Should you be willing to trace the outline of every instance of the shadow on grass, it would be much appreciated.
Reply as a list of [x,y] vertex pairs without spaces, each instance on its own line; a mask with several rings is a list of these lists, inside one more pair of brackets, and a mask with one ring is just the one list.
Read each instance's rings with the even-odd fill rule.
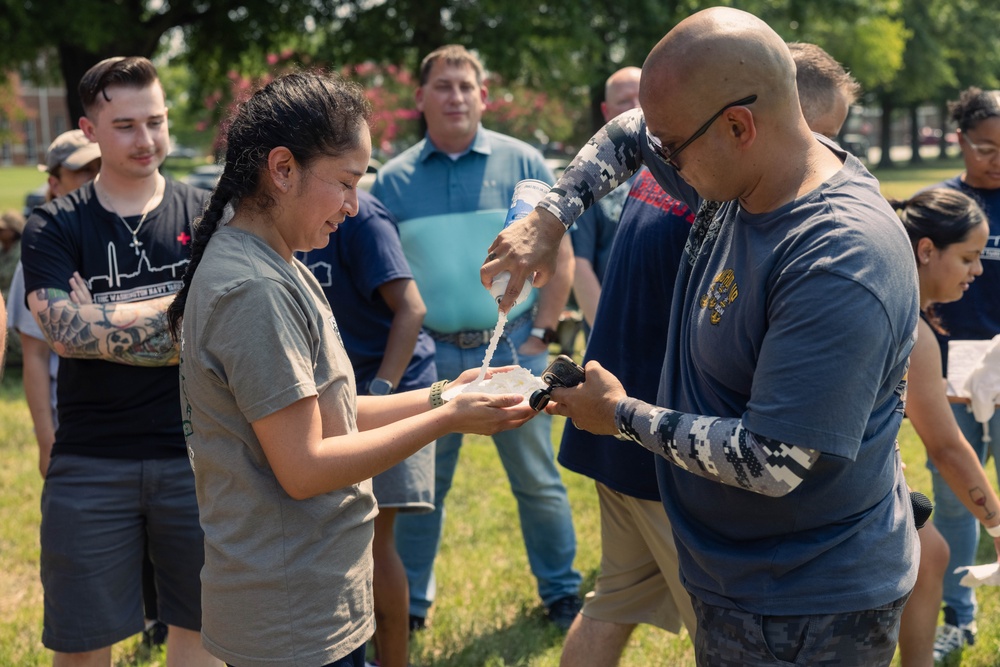
[[[560,649],[565,640],[565,634],[549,622],[542,605],[529,608],[525,606],[510,623],[466,636],[465,646],[456,652],[445,655],[427,656],[423,646],[425,640],[418,634],[413,639],[414,647],[413,656],[423,656],[413,663],[422,667],[524,667],[532,663],[534,658],[555,648]],[[580,589],[582,593],[592,591],[599,569],[593,568],[584,574],[584,579]],[[433,645],[433,634],[426,636],[428,646]],[[433,626],[427,632],[434,633]]]
[[[420,667],[468,667],[472,666],[493,667],[525,667],[531,663],[533,658],[555,647],[561,647],[566,635],[548,622],[541,607],[530,610],[523,610],[511,623],[468,636],[466,646],[451,654],[419,658],[413,662]],[[420,637],[415,637],[416,655],[421,655]]]

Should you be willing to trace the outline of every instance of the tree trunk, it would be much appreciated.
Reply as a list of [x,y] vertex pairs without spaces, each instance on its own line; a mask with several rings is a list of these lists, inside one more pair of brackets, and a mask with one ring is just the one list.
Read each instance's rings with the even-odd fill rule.
[[590,110],[590,134],[594,134],[604,126],[605,122],[601,108],[601,104],[604,100],[605,96],[605,85],[604,80],[592,83],[589,88]]
[[923,159],[920,153],[921,141],[920,129],[918,123],[918,106],[915,104],[910,106],[908,110],[909,120],[909,135],[911,152],[910,165],[923,165]]
[[883,93],[880,98],[882,112],[881,117],[881,131],[880,142],[881,154],[878,166],[879,169],[888,168],[893,168],[895,165],[890,157],[892,116],[894,109],[894,105],[890,95]]
[[947,160],[948,156],[947,152],[948,146],[947,136],[949,132],[949,125],[948,106],[946,102],[942,102],[939,106],[940,126],[940,135],[938,143],[939,152],[937,156],[937,160]]
[[[85,73],[94,65],[107,58],[124,55],[152,57],[153,51],[144,44],[140,34],[136,39],[128,43],[119,42],[113,46],[102,48],[94,53],[79,46],[62,43],[58,45],[59,66],[66,90],[66,98],[70,116],[69,122],[70,128],[77,128],[79,119],[85,114],[79,95],[79,83]],[[151,41],[155,50],[155,40]],[[151,38],[144,40],[149,43]]]

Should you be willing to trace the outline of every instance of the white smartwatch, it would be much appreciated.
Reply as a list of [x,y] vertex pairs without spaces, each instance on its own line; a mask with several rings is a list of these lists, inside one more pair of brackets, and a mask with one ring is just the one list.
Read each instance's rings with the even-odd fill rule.
[[393,391],[394,387],[391,382],[383,378],[376,377],[369,383],[368,392],[371,395],[388,395]]

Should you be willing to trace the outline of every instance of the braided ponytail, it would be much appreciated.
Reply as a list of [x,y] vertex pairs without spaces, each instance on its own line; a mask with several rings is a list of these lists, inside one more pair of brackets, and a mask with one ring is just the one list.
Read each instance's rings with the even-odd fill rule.
[[190,286],[205,249],[211,237],[218,228],[225,212],[225,208],[231,197],[228,185],[229,179],[224,173],[214,190],[202,216],[192,223],[192,238],[190,248],[190,260],[182,279],[182,286],[167,310],[169,328],[171,335],[176,342],[180,336],[180,326]]
[[171,335],[177,340],[191,283],[207,245],[220,224],[227,204],[237,208],[247,204],[263,212],[275,204],[274,199],[261,183],[270,151],[279,146],[286,147],[304,168],[318,158],[338,156],[358,148],[359,134],[371,117],[371,109],[360,86],[319,71],[289,73],[277,78],[255,93],[239,107],[230,122],[226,137],[226,150],[224,171],[201,218],[194,223],[190,262],[184,274],[182,287],[167,310]]

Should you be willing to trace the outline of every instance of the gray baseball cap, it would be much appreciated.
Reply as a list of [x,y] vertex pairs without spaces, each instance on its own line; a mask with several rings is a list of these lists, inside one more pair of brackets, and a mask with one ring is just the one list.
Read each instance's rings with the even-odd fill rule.
[[80,169],[101,156],[99,144],[90,141],[81,130],[77,129],[61,133],[50,145],[46,154],[46,164],[38,164],[39,171],[51,172],[58,167],[63,167],[74,171]]

